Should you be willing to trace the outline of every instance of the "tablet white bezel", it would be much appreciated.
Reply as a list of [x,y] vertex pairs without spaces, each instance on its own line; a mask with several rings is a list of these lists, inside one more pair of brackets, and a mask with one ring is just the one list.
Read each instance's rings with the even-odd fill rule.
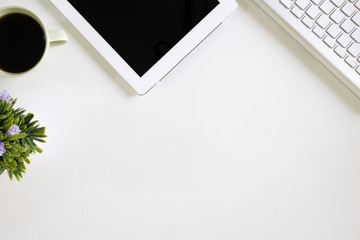
[[145,94],[169,72],[205,38],[236,8],[237,4],[234,0],[217,0],[220,2],[215,9],[211,12],[184,37],[168,52],[153,66],[142,76],[140,78],[137,74],[124,60],[102,37],[77,11],[67,0],[50,0],[59,10],[78,30],[110,64],[129,84],[137,93],[141,95]]

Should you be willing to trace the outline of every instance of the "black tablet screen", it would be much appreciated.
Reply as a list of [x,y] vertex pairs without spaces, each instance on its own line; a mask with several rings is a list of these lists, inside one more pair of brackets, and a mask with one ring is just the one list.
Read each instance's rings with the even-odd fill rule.
[[111,0],[92,1],[86,0],[68,0],[74,7],[112,47],[133,69],[139,76],[143,75],[211,11],[219,4],[219,0],[123,0],[119,1]]

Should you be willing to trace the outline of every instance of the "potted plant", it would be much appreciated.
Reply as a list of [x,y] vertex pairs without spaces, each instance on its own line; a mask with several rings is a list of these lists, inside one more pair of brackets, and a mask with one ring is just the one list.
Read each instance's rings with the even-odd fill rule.
[[37,146],[36,142],[45,142],[44,138],[48,136],[45,135],[45,127],[40,127],[37,120],[33,120],[34,116],[32,113],[26,113],[26,110],[22,108],[14,108],[17,99],[13,99],[5,89],[0,92],[0,175],[7,171],[8,175],[11,180],[15,177],[19,182],[26,170],[25,163],[30,164],[30,160],[29,159],[30,155],[37,153],[42,153],[42,150]]

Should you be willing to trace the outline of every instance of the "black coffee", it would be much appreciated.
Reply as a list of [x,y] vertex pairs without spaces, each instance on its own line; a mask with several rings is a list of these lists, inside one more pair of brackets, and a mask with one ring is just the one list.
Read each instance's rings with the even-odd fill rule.
[[44,54],[46,43],[46,37],[40,24],[33,18],[27,15],[19,13],[11,13],[0,17],[0,69],[10,73],[19,73],[24,72],[34,67],[40,60]]

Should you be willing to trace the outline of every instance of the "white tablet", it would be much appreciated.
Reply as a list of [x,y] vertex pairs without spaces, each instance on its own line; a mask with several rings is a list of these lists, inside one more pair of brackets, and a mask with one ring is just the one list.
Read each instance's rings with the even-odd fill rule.
[[119,1],[113,0],[92,1],[87,0],[50,0],[101,54],[112,66],[132,87],[138,94],[144,95],[187,55],[208,35],[236,8],[237,4],[235,0],[126,0]]

